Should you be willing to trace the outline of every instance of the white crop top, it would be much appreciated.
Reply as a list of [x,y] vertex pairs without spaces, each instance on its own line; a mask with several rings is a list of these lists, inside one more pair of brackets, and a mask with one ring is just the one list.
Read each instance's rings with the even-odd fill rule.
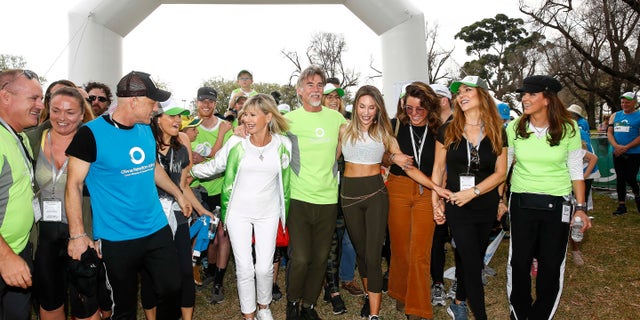
[[354,144],[348,139],[342,143],[342,151],[345,161],[358,164],[378,164],[382,162],[382,158],[385,151],[384,143],[373,140],[368,133],[361,136]]

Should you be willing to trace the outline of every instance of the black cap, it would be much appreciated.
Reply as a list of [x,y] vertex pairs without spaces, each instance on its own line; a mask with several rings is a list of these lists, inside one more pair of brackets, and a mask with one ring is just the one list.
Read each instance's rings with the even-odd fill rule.
[[120,80],[117,86],[117,91],[116,95],[119,97],[130,97],[145,96],[153,100],[163,102],[169,99],[171,93],[167,91],[157,88],[153,81],[151,79],[149,74],[147,73],[136,71],[132,71]]
[[214,89],[210,87],[202,87],[198,89],[197,96],[197,100],[200,101],[207,99],[209,99],[215,101],[217,100],[217,91]]
[[548,91],[556,93],[562,89],[562,85],[559,81],[552,77],[544,75],[533,75],[535,76],[530,76],[524,79],[522,87],[517,89],[516,92],[520,93],[524,92],[529,93],[535,93],[539,92]]
[[98,258],[97,253],[94,248],[88,248],[81,256],[81,260],[70,259],[67,268],[69,280],[75,287],[78,292],[84,296],[91,297],[95,295],[97,291],[97,278],[100,266],[100,262]]

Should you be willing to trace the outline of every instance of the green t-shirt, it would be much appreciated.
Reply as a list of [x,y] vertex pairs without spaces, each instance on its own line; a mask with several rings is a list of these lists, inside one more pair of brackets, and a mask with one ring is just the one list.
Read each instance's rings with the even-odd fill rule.
[[572,184],[567,163],[569,152],[581,149],[581,142],[579,130],[574,121],[573,125],[576,133],[572,134],[571,129],[567,126],[565,135],[557,146],[550,146],[546,136],[538,139],[534,132],[526,140],[521,137],[516,138],[516,127],[518,119],[509,123],[507,130],[509,148],[513,148],[515,159],[515,163],[511,180],[511,191],[518,193],[533,193],[563,196],[571,194],[572,190]]
[[291,166],[293,172],[290,183],[291,187],[291,198],[302,201],[315,204],[330,204],[337,203],[338,189],[338,184],[336,154],[340,126],[346,122],[345,118],[337,111],[324,107],[321,112],[307,112],[303,107],[288,113],[284,117],[290,120],[290,137],[293,143],[293,150]]
[[[0,125],[0,234],[14,253],[19,254],[26,246],[29,239],[30,231],[34,222],[34,213],[32,203],[34,195],[31,183],[31,175],[28,163],[24,158],[22,148],[12,134],[5,128]],[[25,135],[21,133],[25,146],[30,149],[28,139]]]
[[[202,125],[198,126],[198,134],[195,140],[190,144],[193,151],[198,145],[203,144],[207,145],[209,147],[213,147],[218,137],[220,122],[221,124],[222,119],[218,119],[218,121],[214,127],[210,129],[205,128]],[[218,175],[212,179],[194,179],[191,185],[193,187],[201,186],[205,188],[209,196],[217,195],[221,193],[222,183],[222,175]],[[229,130],[225,135],[223,140],[223,144],[233,135],[233,131]]]

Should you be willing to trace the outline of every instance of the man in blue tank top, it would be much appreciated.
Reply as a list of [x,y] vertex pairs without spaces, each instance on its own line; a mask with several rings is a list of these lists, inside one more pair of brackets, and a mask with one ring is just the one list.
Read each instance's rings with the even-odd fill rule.
[[[157,319],[176,319],[179,312],[177,293],[180,286],[180,278],[165,276],[179,273],[177,256],[170,228],[158,196],[156,185],[173,195],[185,213],[190,213],[191,207],[185,200],[180,190],[170,179],[156,161],[155,155],[156,149],[154,137],[148,124],[153,114],[158,109],[157,102],[168,100],[170,92],[158,89],[146,73],[133,71],[121,79],[117,87],[118,106],[114,113],[101,116],[80,129],[66,151],[69,156],[68,173],[66,192],[66,207],[70,234],[68,252],[73,259],[80,260],[84,252],[93,248],[101,254],[106,267],[107,279],[112,287],[113,319],[136,319],[137,311],[138,274],[145,271],[153,280],[152,285],[160,301],[157,310]],[[82,219],[82,190],[85,183],[91,195],[94,239],[89,239],[85,232]]]
[[613,157],[614,167],[616,174],[616,186],[618,201],[618,207],[613,213],[613,215],[622,215],[627,213],[625,202],[626,198],[626,184],[629,184],[635,197],[635,202],[640,213],[640,189],[636,178],[640,167],[640,112],[636,111],[637,99],[637,95],[632,92],[626,92],[620,96],[621,102],[621,111],[615,112],[610,118],[607,133],[608,140],[613,148]]

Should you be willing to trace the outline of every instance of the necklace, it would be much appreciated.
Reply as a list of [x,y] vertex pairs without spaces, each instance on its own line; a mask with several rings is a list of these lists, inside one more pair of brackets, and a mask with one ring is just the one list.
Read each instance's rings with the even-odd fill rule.
[[271,135],[269,134],[264,140],[262,144],[262,148],[260,148],[256,145],[252,143],[252,144],[256,149],[258,152],[260,161],[263,161],[264,157],[263,155],[269,144],[271,140]]
[[466,122],[465,123],[466,125],[473,126],[484,126],[484,122],[482,121],[478,122],[480,123],[473,124]]

